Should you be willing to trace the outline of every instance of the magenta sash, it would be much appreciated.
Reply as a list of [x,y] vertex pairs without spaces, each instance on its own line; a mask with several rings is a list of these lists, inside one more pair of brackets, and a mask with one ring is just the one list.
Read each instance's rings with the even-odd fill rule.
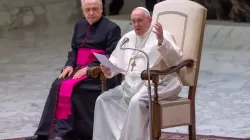
[[[73,74],[69,79],[63,81],[60,86],[58,101],[56,108],[56,118],[59,119],[68,119],[68,116],[71,115],[71,97],[74,86],[78,84],[81,81],[87,78],[87,75],[85,75],[80,78],[76,79],[72,79]],[[105,56],[105,52],[102,50],[93,49],[85,48],[80,48],[79,50],[78,48],[77,61],[77,65],[80,65],[82,69],[83,68],[89,63],[97,60],[93,53],[104,54]],[[80,92],[79,94],[81,94]],[[83,92],[82,94],[84,94]]]

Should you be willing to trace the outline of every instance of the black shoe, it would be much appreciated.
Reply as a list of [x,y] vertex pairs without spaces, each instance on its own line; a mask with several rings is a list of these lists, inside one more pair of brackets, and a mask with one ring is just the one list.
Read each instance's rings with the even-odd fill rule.
[[38,135],[36,135],[29,137],[25,138],[25,140],[39,140],[38,137]]

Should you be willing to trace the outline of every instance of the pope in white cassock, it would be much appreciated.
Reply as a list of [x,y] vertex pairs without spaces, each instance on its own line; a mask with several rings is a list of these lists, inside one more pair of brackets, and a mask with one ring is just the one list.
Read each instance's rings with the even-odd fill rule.
[[[131,14],[132,25],[134,30],[129,32],[122,37],[113,53],[110,57],[111,62],[121,68],[128,71],[124,75],[124,79],[121,85],[103,93],[98,98],[95,106],[94,125],[93,140],[150,140],[149,123],[148,94],[147,81],[141,80],[140,75],[142,71],[146,69],[147,59],[142,53],[131,50],[121,50],[120,46],[127,48],[136,48],[146,52],[149,56],[151,69],[162,70],[178,64],[182,57],[182,51],[176,44],[172,34],[162,29],[162,27],[160,23],[151,24],[152,19],[148,10],[142,7],[136,7]],[[159,90],[159,98],[160,100],[168,98],[177,98],[182,88],[182,84],[176,72],[169,75],[160,77]],[[111,78],[119,73],[111,73],[109,68],[101,65],[101,68],[107,78]],[[128,42],[124,43],[125,38],[129,38]],[[152,90],[153,92],[153,85]]]

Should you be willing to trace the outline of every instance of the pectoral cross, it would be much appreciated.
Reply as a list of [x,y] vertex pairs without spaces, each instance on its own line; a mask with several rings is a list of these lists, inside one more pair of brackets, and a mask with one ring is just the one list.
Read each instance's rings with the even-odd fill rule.
[[132,66],[131,71],[132,72],[134,67],[136,66],[135,59],[131,65]]

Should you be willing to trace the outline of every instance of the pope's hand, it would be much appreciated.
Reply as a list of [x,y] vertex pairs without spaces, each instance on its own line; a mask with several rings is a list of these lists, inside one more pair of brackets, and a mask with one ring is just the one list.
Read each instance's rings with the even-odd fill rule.
[[102,64],[100,64],[100,67],[103,73],[106,75],[110,76],[111,74],[110,68],[107,67]]
[[163,36],[163,32],[162,25],[158,22],[156,22],[156,24],[154,26],[155,31],[154,29],[153,31],[156,35],[157,36],[158,44],[160,44],[160,46],[163,42],[164,37]]

